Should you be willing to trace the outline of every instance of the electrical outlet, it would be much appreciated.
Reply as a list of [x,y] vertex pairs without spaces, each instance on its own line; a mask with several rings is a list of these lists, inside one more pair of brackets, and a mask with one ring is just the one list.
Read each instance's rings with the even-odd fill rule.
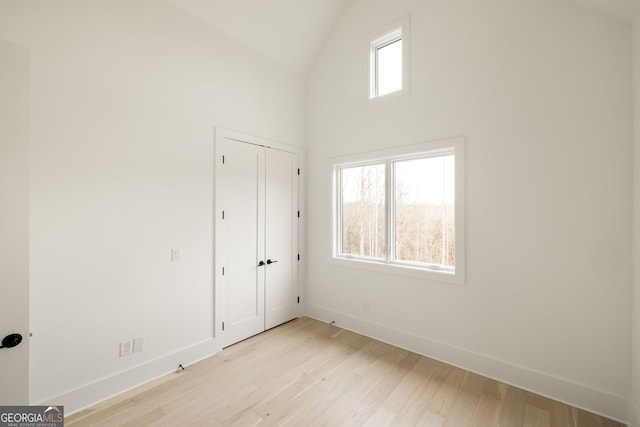
[[171,261],[174,262],[179,262],[181,258],[181,256],[180,249],[171,249]]
[[120,342],[120,357],[122,357],[127,356],[131,354],[131,341]]
[[133,339],[133,351],[134,353],[142,351],[144,346],[144,337],[138,337]]
[[365,301],[362,303],[362,307],[363,311],[368,312],[370,311],[370,305],[369,301]]

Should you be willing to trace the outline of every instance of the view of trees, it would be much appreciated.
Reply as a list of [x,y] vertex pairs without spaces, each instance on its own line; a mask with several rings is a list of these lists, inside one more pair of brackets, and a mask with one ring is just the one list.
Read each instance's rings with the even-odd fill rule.
[[[449,155],[395,162],[395,193],[394,197],[395,215],[394,233],[395,239],[395,260],[415,262],[455,267],[455,226],[453,156]],[[342,253],[366,257],[385,258],[386,254],[385,164],[342,168]]]
[[342,169],[342,253],[369,257],[384,258],[386,251],[386,235],[385,226],[386,222],[385,195],[385,164],[378,164]]
[[455,267],[454,226],[454,207],[450,205],[414,204],[398,204],[396,212],[396,259],[401,260]]

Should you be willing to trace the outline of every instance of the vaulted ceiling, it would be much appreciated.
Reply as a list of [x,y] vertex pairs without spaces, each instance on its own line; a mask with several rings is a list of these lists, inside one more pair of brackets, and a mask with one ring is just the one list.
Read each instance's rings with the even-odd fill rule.
[[[260,52],[264,55],[292,70],[301,74],[306,74],[323,42],[342,9],[348,0],[168,0],[174,5]],[[557,0],[571,2],[617,19],[631,23],[640,10],[640,0]]]
[[298,73],[306,74],[312,62],[347,0],[168,0],[173,4],[239,41],[255,49],[275,61]]

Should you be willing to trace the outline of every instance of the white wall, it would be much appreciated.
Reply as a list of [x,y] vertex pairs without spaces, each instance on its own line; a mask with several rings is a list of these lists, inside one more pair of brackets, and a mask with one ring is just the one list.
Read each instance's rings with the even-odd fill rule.
[[640,18],[636,18],[633,28],[633,58],[634,110],[633,114],[634,132],[634,192],[633,225],[634,229],[633,238],[633,259],[634,263],[633,288],[632,358],[632,397],[630,403],[629,420],[632,427],[640,427]]
[[[426,1],[422,0],[353,0],[348,4],[310,74],[308,86],[308,205],[309,218],[308,313],[493,377],[620,419],[626,419],[630,389],[632,168],[630,26],[566,3],[549,0]],[[329,158],[458,135],[467,137],[467,284],[460,286],[350,269],[329,263],[331,230]],[[412,15],[411,95],[373,103],[365,102],[364,36],[407,14]],[[361,309],[365,299],[371,304],[369,313]]]
[[23,337],[21,344],[13,348],[0,350],[0,395],[0,405],[28,405],[29,397],[28,382],[29,362],[29,166],[29,51],[25,47],[0,39],[0,223],[0,305],[0,340],[12,333],[20,333]]
[[[0,2],[0,36],[27,45],[31,51],[32,106],[31,187],[31,401],[64,404],[67,413],[215,351],[213,338],[213,126],[220,126],[294,145],[305,143],[305,91],[304,80],[163,1],[100,1],[66,0],[53,2]],[[119,359],[118,343],[136,337],[145,337],[144,351]],[[181,249],[182,262],[170,263],[170,248]]]

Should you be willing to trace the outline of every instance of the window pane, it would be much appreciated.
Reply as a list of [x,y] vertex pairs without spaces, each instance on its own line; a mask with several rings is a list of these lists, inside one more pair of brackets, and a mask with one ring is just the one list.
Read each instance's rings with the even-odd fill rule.
[[377,95],[381,96],[389,93],[398,91],[402,89],[402,41],[401,39],[377,49]]
[[418,262],[449,267],[455,267],[455,170],[454,155],[431,157],[395,162],[395,260]]
[[380,164],[345,168],[341,169],[342,198],[341,202],[342,224],[342,254],[348,254],[367,257],[384,258],[386,245],[385,220],[386,215],[385,204],[385,164]]

